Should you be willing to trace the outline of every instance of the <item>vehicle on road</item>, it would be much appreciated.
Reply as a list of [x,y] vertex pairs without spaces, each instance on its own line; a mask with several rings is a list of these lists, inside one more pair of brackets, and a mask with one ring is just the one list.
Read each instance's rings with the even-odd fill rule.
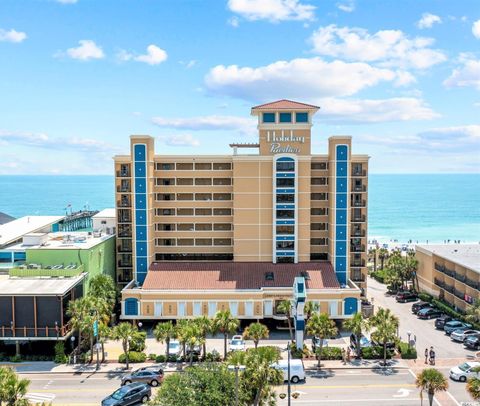
[[455,319],[454,319],[450,316],[446,315],[442,315],[442,316],[436,319],[435,322],[435,328],[438,329],[443,330],[445,326],[446,323],[452,321],[460,321]]
[[451,379],[460,381],[461,382],[466,382],[467,378],[480,377],[480,373],[472,371],[473,369],[480,366],[480,362],[466,362],[458,366],[451,368],[449,375]]
[[421,309],[431,307],[431,304],[427,302],[421,301],[414,303],[411,308],[413,314],[417,314]]
[[440,317],[443,313],[440,311],[436,309],[429,307],[421,309],[417,313],[417,318],[422,319],[431,319]]
[[229,347],[231,351],[244,351],[245,349],[245,341],[244,341],[242,336],[240,335],[234,335],[231,340],[229,344]]
[[477,350],[480,349],[480,334],[474,334],[476,335],[471,335],[466,338],[463,343],[466,348]]
[[128,385],[123,386],[106,398],[102,400],[101,406],[123,406],[134,405],[140,403],[144,403],[148,402],[151,396],[151,387],[143,383],[133,383]]
[[162,366],[160,365],[149,365],[151,366],[142,367],[136,370],[135,372],[140,371],[154,371],[158,373],[159,374],[164,375],[164,371]]
[[454,320],[454,321],[447,322],[444,327],[444,330],[447,335],[449,335],[454,331],[461,328],[465,328],[468,329],[472,327],[470,324],[462,322],[458,320]]
[[173,357],[174,358],[178,358],[180,355],[182,350],[182,346],[180,344],[178,340],[171,340],[169,343],[168,348],[169,356]]
[[407,291],[405,292],[398,292],[395,297],[396,301],[400,303],[404,303],[418,300],[418,298],[416,294],[412,292]]
[[468,336],[472,335],[476,335],[480,333],[480,331],[474,330],[467,328],[461,328],[454,331],[450,334],[451,339],[458,342],[463,342]]
[[121,385],[127,385],[134,382],[138,382],[145,383],[151,386],[155,387],[159,385],[163,380],[164,375],[163,374],[163,370],[161,374],[157,371],[151,370],[138,370],[128,374],[124,375],[121,379]]
[[[295,384],[301,381],[305,381],[306,376],[302,360],[300,359],[290,359],[290,381]],[[288,360],[280,360],[271,366],[275,368],[282,370],[284,377],[284,381],[288,381]]]

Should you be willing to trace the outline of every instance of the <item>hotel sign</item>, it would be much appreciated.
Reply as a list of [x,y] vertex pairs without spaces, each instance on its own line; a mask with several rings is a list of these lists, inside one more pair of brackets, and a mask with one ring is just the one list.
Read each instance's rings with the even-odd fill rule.
[[266,137],[266,141],[270,144],[270,153],[274,154],[283,153],[300,153],[300,148],[296,146],[292,145],[292,143],[299,144],[305,144],[305,136],[295,136],[292,131],[289,135],[285,135],[282,130],[282,135],[276,135],[273,131],[273,133],[268,132]]

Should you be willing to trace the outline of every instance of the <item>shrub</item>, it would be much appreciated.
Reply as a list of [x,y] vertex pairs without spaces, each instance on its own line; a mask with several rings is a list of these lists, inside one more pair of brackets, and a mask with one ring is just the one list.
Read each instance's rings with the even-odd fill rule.
[[422,292],[418,294],[418,298],[423,301],[431,303],[434,297],[429,294],[424,292]]
[[[372,346],[374,347],[370,347],[362,348],[362,358],[367,359],[383,359],[383,346]],[[387,359],[390,359],[393,355],[393,351],[388,349],[387,350]]]
[[162,354],[163,355],[157,355],[155,359],[155,362],[159,363],[163,363],[166,362],[166,356]]
[[146,340],[146,332],[144,331],[139,331],[135,332],[130,342],[130,351],[137,352],[141,352],[145,350],[146,346],[145,342]]
[[342,359],[341,348],[337,347],[324,347],[322,351],[322,359],[325,360],[340,360]]
[[68,361],[68,357],[65,355],[65,351],[64,342],[60,341],[55,344],[54,351],[55,351],[54,362],[60,364],[65,363]]
[[[146,361],[146,354],[142,352],[130,351],[129,352],[129,362],[132,363],[141,363]],[[119,357],[118,363],[124,363],[126,362],[126,358],[124,353],[122,353]]]
[[384,283],[385,279],[385,272],[382,270],[378,270],[375,272],[371,272],[370,276],[380,283]]
[[157,357],[157,355],[153,353],[149,353],[151,354],[148,354],[148,360],[155,361]]
[[219,362],[221,359],[221,357],[218,351],[214,350],[211,352],[207,353],[205,357],[205,361],[210,362]]
[[22,361],[22,357],[19,355],[16,355],[9,357],[9,361],[11,362],[18,363],[16,362],[20,362]]
[[463,316],[458,312],[448,305],[437,299],[433,299],[432,302],[438,309],[451,317],[459,319],[463,319]]
[[398,350],[401,355],[402,360],[403,359],[417,359],[417,352],[415,348],[408,345],[408,343],[404,342],[400,342],[398,346]]

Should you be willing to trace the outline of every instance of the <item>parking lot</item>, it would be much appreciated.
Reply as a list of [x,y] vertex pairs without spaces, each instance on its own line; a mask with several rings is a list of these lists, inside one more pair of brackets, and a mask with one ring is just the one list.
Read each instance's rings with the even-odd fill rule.
[[368,291],[367,295],[369,299],[373,298],[373,302],[376,308],[381,307],[388,308],[400,319],[399,335],[403,341],[407,341],[407,332],[411,331],[411,339],[416,336],[416,347],[420,361],[425,349],[433,346],[435,350],[437,359],[443,358],[458,359],[472,359],[476,351],[465,349],[461,343],[452,341],[442,330],[437,330],[434,325],[435,320],[419,320],[411,311],[412,302],[404,303],[397,303],[394,296],[385,296],[386,286],[377,282],[373,279],[369,277],[368,284]]

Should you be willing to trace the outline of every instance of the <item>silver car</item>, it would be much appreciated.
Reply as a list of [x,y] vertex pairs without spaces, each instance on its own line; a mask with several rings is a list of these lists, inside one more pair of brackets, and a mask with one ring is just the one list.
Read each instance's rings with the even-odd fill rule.
[[154,387],[158,386],[163,380],[163,372],[152,370],[138,370],[123,376],[121,380],[121,385],[127,385],[131,383],[138,382],[147,384]]

